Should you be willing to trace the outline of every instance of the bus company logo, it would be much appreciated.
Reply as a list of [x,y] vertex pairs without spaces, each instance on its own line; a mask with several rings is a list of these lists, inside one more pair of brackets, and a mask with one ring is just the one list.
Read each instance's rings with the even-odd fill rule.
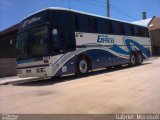
[[40,17],[33,17],[35,18],[28,19],[25,21],[24,22],[22,25],[22,29],[23,28],[28,25],[32,23],[40,20],[42,18]]
[[114,38],[112,38],[107,35],[98,35],[97,40],[98,43],[114,43]]

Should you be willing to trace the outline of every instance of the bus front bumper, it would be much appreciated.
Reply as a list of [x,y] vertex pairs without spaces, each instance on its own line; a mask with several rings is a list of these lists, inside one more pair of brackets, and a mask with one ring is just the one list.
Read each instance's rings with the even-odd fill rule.
[[20,69],[22,68],[17,68],[17,73],[19,77],[34,77],[45,78],[52,77],[52,70],[50,66],[46,66],[48,67],[38,67],[28,68],[22,69],[24,68]]

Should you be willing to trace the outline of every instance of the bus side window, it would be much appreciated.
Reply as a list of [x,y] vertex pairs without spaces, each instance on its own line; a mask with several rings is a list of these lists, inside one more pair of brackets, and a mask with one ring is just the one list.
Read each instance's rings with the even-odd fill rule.
[[133,35],[133,31],[132,26],[128,24],[124,24],[124,29],[125,35],[132,36]]
[[139,36],[140,34],[139,35],[139,30],[137,26],[134,26],[134,34],[135,36]]
[[119,25],[117,21],[113,21],[111,22],[113,33],[114,34],[118,35],[120,33],[119,30]]
[[112,28],[113,32],[112,30],[113,34],[120,35],[124,35],[124,27],[123,23],[115,21],[113,21],[111,22]]
[[105,20],[103,19],[97,18],[97,28],[99,33],[101,33],[105,34],[107,31],[107,29],[105,25]]
[[147,28],[141,27],[139,27],[140,35],[140,36],[144,37],[148,37]]
[[79,28],[79,31],[88,32],[89,32],[89,26],[87,20],[88,17],[86,15],[78,14],[77,16]]
[[105,21],[105,26],[107,29],[107,34],[113,34],[113,31],[112,22],[108,20]]
[[145,30],[145,37],[149,37],[149,32],[147,27]]
[[119,33],[120,35],[124,35],[125,33],[124,28],[124,24],[120,22],[119,23]]
[[88,21],[89,29],[90,32],[97,32],[97,22],[96,18],[90,17],[88,17]]
[[78,31],[79,29],[79,27],[78,18],[76,14],[72,14],[73,26],[74,30]]

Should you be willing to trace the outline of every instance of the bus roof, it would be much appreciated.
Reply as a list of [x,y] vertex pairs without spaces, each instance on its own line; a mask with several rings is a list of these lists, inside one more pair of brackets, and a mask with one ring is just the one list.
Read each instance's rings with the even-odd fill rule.
[[89,13],[76,10],[72,9],[57,7],[47,7],[49,8],[42,9],[29,15],[26,17],[25,16],[23,20],[31,16],[43,11],[48,10],[60,10],[69,11],[82,14],[88,15],[101,18],[112,20],[126,23],[139,26],[146,27],[148,26],[143,25],[135,24],[137,23],[129,22],[125,21],[112,18],[98,15]]

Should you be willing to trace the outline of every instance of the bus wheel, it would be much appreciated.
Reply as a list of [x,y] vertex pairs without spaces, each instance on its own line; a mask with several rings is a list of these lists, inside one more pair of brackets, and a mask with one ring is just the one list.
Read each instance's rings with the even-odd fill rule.
[[87,73],[88,73],[89,69],[89,64],[88,59],[84,57],[80,57],[77,61],[77,68],[76,75],[79,75],[77,76],[82,75],[83,75]]
[[136,62],[136,57],[134,53],[133,52],[130,56],[130,64],[128,65],[132,66],[135,66]]
[[141,65],[143,61],[143,57],[141,53],[139,52],[137,56],[137,60],[136,63],[137,65]]

